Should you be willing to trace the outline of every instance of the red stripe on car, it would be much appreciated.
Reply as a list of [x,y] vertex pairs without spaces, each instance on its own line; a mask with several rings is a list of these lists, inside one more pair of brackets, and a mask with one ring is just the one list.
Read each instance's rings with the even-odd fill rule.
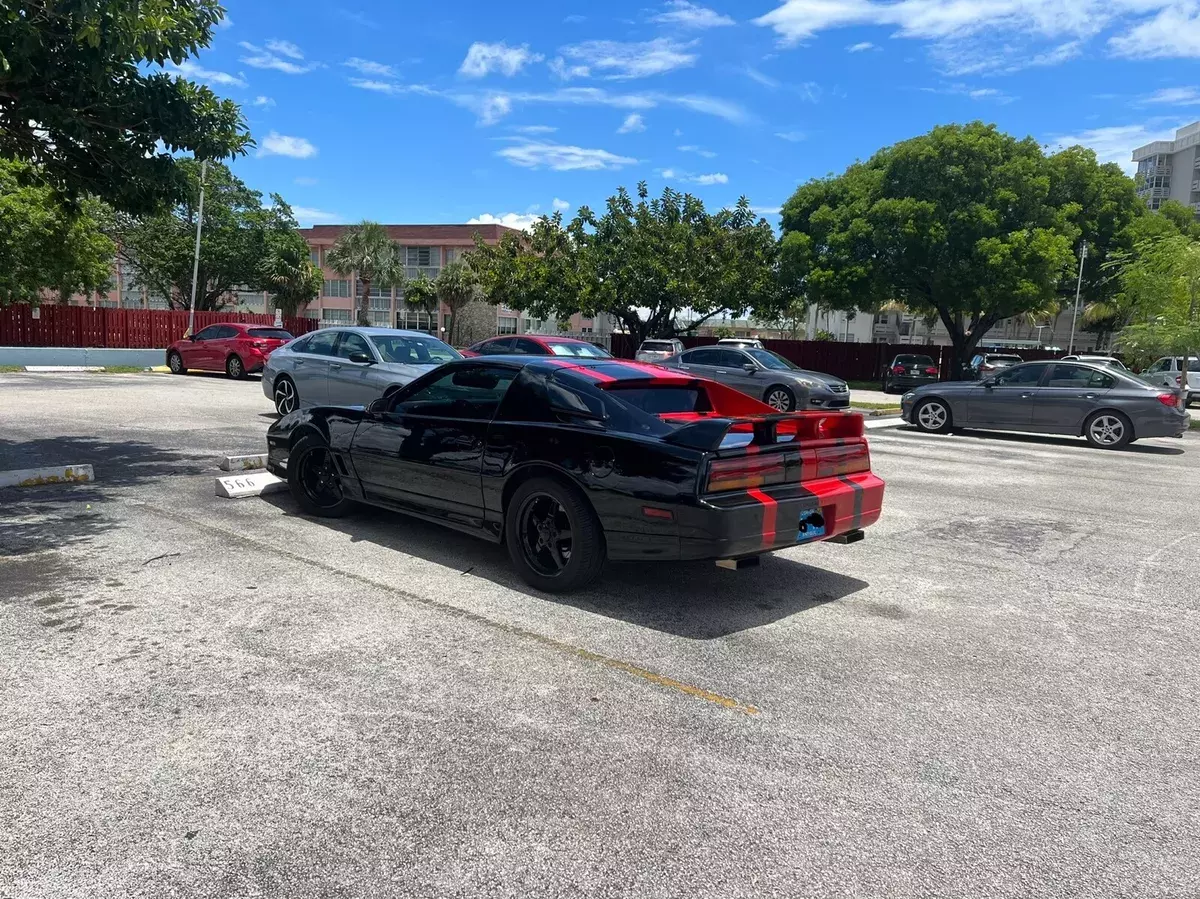
[[746,493],[763,505],[763,520],[762,527],[763,549],[769,548],[774,545],[776,537],[777,501],[759,489],[750,489]]

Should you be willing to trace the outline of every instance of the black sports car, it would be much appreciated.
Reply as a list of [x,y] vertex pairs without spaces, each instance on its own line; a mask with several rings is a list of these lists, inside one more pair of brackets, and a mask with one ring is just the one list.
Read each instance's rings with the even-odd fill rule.
[[872,472],[860,414],[839,412],[783,413],[721,384],[652,366],[624,361],[493,356],[449,362],[366,408],[317,407],[288,414],[270,428],[268,469],[287,480],[298,503],[309,514],[340,517],[359,501],[387,508],[505,543],[523,579],[551,593],[582,587],[597,576],[605,560],[715,560],[737,568],[765,552],[819,540],[855,542],[880,515],[884,484]]

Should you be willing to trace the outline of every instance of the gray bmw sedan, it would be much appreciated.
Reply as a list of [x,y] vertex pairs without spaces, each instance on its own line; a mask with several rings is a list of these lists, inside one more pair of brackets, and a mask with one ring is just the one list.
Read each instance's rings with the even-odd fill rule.
[[687,372],[722,383],[762,401],[782,412],[801,410],[808,408],[847,408],[851,402],[847,382],[833,376],[802,369],[783,357],[765,349],[751,348],[747,349],[718,345],[693,348],[663,361],[660,366]]
[[941,433],[958,427],[1083,436],[1096,448],[1118,448],[1138,439],[1150,437],[1182,437],[1191,419],[1180,403],[1178,393],[1152,385],[1128,373],[1107,366],[1058,361],[1017,364],[979,382],[950,382],[924,386],[902,396],[902,418],[923,431]]
[[264,394],[273,400],[280,415],[316,405],[364,406],[388,392],[406,384],[444,362],[462,357],[460,353],[436,338],[421,332],[369,327],[332,327],[319,330],[294,340],[272,352],[263,370],[262,385]]

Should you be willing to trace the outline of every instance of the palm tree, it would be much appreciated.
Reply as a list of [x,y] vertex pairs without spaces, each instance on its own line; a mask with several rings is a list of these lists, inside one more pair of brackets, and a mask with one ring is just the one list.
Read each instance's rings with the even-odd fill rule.
[[478,280],[473,269],[464,262],[456,261],[450,263],[443,268],[434,282],[434,287],[439,301],[447,306],[452,316],[449,339],[450,345],[456,345],[456,340],[460,330],[460,311],[471,302],[480,296]]
[[262,265],[262,280],[272,295],[274,306],[282,310],[283,317],[295,317],[306,305],[320,295],[323,279],[321,271],[311,263],[308,246],[293,232],[286,232],[284,239],[274,240]]
[[397,247],[390,239],[384,226],[376,222],[364,221],[358,225],[348,228],[331,247],[327,258],[330,267],[343,274],[356,273],[361,285],[357,321],[360,326],[367,326],[371,324],[369,312],[369,295],[372,284],[382,287],[403,286],[404,267]]

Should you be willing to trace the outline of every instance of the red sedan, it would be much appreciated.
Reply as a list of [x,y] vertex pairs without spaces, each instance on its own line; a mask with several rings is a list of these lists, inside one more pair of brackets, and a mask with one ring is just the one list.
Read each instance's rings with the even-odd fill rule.
[[194,335],[171,344],[166,353],[166,364],[174,374],[186,374],[188,370],[223,371],[231,378],[240,379],[251,373],[261,371],[272,351],[293,339],[293,335],[285,330],[268,326],[236,323],[225,323],[206,327]]
[[583,358],[612,358],[612,354],[602,347],[580,339],[555,336],[526,334],[517,336],[500,336],[483,340],[462,351],[464,356],[517,355],[551,356]]

